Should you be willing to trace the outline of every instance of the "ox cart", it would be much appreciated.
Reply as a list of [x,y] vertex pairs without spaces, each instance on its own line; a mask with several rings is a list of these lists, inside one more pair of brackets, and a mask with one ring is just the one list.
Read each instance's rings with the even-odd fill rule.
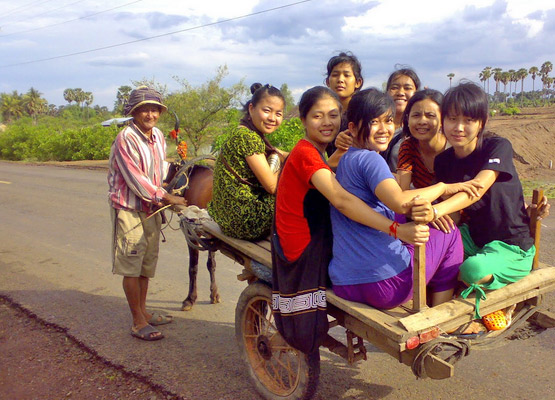
[[[481,301],[480,308],[483,315],[511,306],[516,305],[511,325],[503,331],[493,331],[475,338],[452,337],[444,334],[474,319],[475,298],[471,295],[466,299],[458,298],[431,308],[426,306],[425,279],[423,248],[415,252],[414,285],[414,297],[411,302],[387,311],[342,299],[329,288],[326,292],[329,327],[344,327],[344,338],[337,339],[339,328],[333,329],[322,345],[345,359],[350,364],[367,359],[365,340],[410,367],[418,378],[444,379],[453,376],[455,363],[467,354],[471,346],[487,347],[512,333],[530,318],[542,320],[545,327],[554,325],[553,315],[541,311],[542,294],[555,289],[555,267],[539,263],[536,255],[533,271],[525,278],[500,289],[487,293],[487,299]],[[253,242],[235,239],[224,235],[216,223],[208,218],[195,218],[184,211],[190,207],[179,210],[181,227],[189,243],[201,249],[217,250],[244,267],[237,278],[248,283],[237,301],[235,320],[236,339],[242,356],[246,363],[252,381],[258,392],[266,399],[309,399],[315,393],[319,378],[320,364],[319,350],[312,354],[305,354],[288,345],[277,330],[272,316],[271,261],[271,246],[268,240]],[[534,215],[531,231],[539,251],[540,226]],[[536,203],[543,197],[543,192],[535,190],[534,199]]]

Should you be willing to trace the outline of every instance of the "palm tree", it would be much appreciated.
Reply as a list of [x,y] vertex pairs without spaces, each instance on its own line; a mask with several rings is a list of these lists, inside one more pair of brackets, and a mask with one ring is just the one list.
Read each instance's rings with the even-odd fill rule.
[[75,93],[73,89],[72,89],[69,88],[64,90],[63,95],[64,99],[70,104],[71,104],[71,102],[75,101]]
[[21,95],[18,94],[17,91],[13,91],[11,95],[4,93],[0,94],[0,112],[2,116],[3,120],[9,123],[15,118],[16,119],[20,118],[24,112]]
[[526,68],[521,68],[517,71],[517,75],[518,77],[521,81],[521,108],[523,105],[523,101],[524,97],[523,92],[523,85],[524,79],[528,76],[528,72]]
[[122,113],[123,111],[123,106],[127,103],[130,93],[133,89],[129,86],[125,85],[119,87],[118,90],[116,97],[116,101],[114,105],[114,112],[117,112]]
[[500,76],[500,80],[502,84],[503,83],[504,87],[503,89],[503,93],[505,96],[505,103],[507,102],[506,87],[510,80],[510,73],[507,71],[503,71],[505,72],[501,72]]
[[512,92],[512,88],[511,84],[515,81],[515,75],[516,71],[513,69],[511,69],[507,71],[508,73],[509,93],[509,97],[511,96]]
[[501,80],[502,69],[498,67],[493,69],[492,68],[493,77],[496,84],[496,87],[495,92],[499,92],[499,83]]
[[447,74],[448,79],[449,77],[450,87],[451,88],[452,79],[454,78],[455,74],[453,73],[449,73],[450,74]]
[[33,125],[37,123],[37,116],[42,113],[45,113],[47,109],[47,101],[41,97],[41,93],[37,90],[31,87],[28,92],[24,95],[22,100],[22,104],[25,110],[31,117],[33,121]]
[[548,74],[552,71],[553,65],[550,61],[545,61],[542,65],[540,70],[541,78],[543,85],[543,93],[545,99],[546,93],[546,87],[550,80]]
[[535,106],[535,79],[538,73],[539,73],[539,69],[535,66],[532,66],[528,71],[532,78],[533,82],[532,99],[533,97],[534,104]]
[[492,75],[492,71],[491,67],[488,66],[483,69],[483,70],[480,74],[480,78],[483,82],[484,80],[484,90],[486,90],[486,81],[487,83],[487,92],[489,95],[489,80]]
[[83,104],[83,103],[85,100],[86,96],[84,91],[80,88],[76,88],[74,89],[73,90],[75,95],[75,99],[74,99],[78,104],[81,109]]
[[92,103],[94,99],[92,92],[85,92],[85,99],[84,101],[87,108],[87,120],[89,117],[89,107]]

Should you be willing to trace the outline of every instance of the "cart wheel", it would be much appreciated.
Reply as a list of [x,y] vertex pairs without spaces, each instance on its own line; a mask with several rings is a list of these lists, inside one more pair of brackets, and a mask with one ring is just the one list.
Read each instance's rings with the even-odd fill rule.
[[269,400],[294,400],[309,399],[314,395],[318,383],[320,368],[319,350],[309,355],[303,353],[288,345],[277,330],[271,309],[271,287],[258,281],[249,285],[241,294],[237,304],[235,322],[236,336],[241,354],[247,365],[251,377],[259,393]]

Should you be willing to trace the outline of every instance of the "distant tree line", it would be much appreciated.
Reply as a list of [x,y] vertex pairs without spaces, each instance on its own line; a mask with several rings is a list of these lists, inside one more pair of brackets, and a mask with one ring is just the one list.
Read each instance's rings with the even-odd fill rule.
[[[490,95],[490,79],[493,79],[495,86],[495,90],[491,98],[493,103],[506,103],[510,99],[519,101],[521,106],[528,105],[538,105],[537,100],[541,100],[544,105],[552,102],[555,96],[555,92],[552,87],[555,89],[555,78],[549,76],[553,69],[553,64],[549,61],[545,61],[540,68],[533,66],[529,68],[511,69],[504,71],[500,68],[485,67],[479,74],[479,79],[483,83],[484,89]],[[532,78],[532,92],[524,92],[524,80],[528,77]],[[541,92],[535,92],[536,77],[540,79],[542,84]],[[447,75],[450,82],[450,86],[455,73],[451,73]],[[520,81],[520,93],[518,93],[518,84]],[[501,85],[503,85],[503,89],[501,91]],[[507,91],[507,85],[509,86]]]

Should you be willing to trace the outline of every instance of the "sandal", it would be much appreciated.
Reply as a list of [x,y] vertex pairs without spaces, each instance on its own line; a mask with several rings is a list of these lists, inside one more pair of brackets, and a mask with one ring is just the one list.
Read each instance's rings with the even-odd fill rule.
[[150,325],[155,326],[167,324],[173,322],[173,318],[171,315],[167,315],[159,314],[161,313],[155,311],[148,322]]
[[[474,339],[488,332],[483,323],[479,320],[472,320],[460,326],[456,330],[447,333],[448,336],[452,336],[463,339]],[[472,329],[469,333],[469,328],[474,325],[478,327],[478,330]]]
[[154,341],[159,340],[164,338],[163,334],[152,326],[147,324],[146,326],[138,330],[134,328],[131,329],[131,335],[137,338],[147,341]]

